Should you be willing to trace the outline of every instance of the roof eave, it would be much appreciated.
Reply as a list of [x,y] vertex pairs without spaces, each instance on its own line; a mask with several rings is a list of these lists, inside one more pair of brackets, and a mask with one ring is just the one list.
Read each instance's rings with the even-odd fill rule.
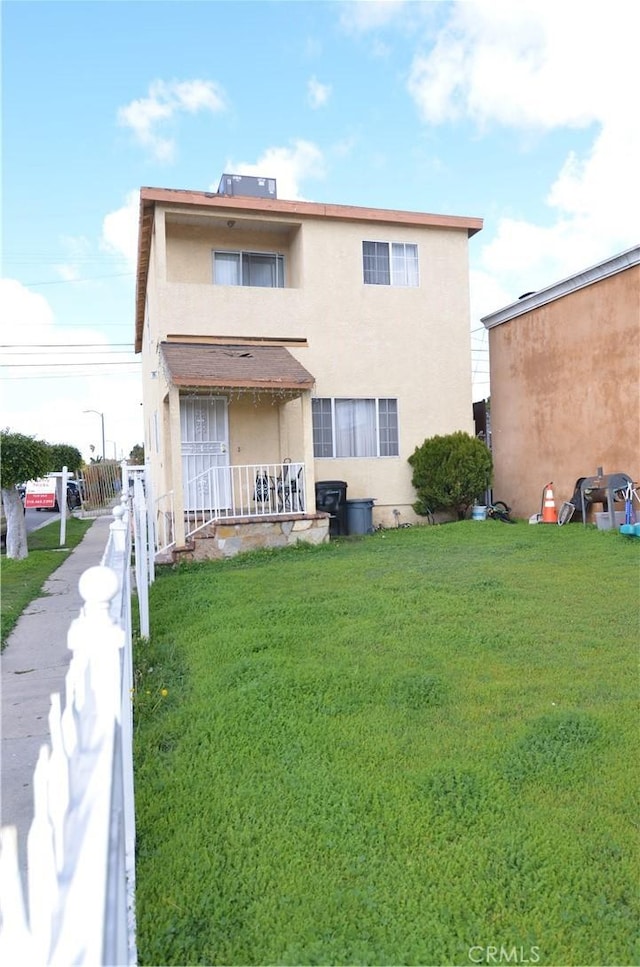
[[640,246],[636,246],[617,255],[543,289],[537,291],[495,312],[482,317],[481,321],[487,330],[491,329],[574,292],[640,264]]
[[283,381],[270,380],[266,381],[254,380],[241,380],[200,377],[188,377],[172,376],[171,381],[176,387],[196,389],[200,388],[235,389],[260,389],[270,391],[276,390],[299,391],[309,390],[313,388],[314,380],[309,380],[301,382],[283,380]]

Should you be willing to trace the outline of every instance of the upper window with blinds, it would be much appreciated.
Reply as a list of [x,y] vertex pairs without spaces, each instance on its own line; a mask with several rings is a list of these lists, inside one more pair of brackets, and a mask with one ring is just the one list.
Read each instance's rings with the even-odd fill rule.
[[419,283],[418,270],[418,244],[372,241],[363,241],[363,272],[365,284],[398,286],[403,287],[417,287]]
[[240,251],[213,251],[213,270],[214,284],[221,285],[238,286],[284,287],[284,258],[281,254],[260,253]]

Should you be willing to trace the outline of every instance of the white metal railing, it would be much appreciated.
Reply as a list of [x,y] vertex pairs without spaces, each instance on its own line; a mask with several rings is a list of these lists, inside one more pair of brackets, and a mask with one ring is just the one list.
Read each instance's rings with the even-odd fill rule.
[[[130,557],[131,553],[130,498],[125,492],[115,514],[101,565],[85,570],[78,585],[85,605],[70,627],[67,635],[72,658],[66,678],[64,711],[58,694],[52,695],[49,722],[51,748],[42,746],[34,775],[34,817],[28,836],[28,913],[25,905],[18,863],[16,827],[0,830],[0,964],[132,965],[137,962],[135,928],[135,818],[133,787],[132,728],[133,724],[132,691],[133,686]],[[138,596],[144,600],[152,573],[141,547],[150,545],[148,527],[141,534],[139,521],[135,526]],[[141,602],[141,630],[144,624]]]
[[305,510],[305,465],[298,462],[284,461],[280,463],[241,465],[225,467],[212,467],[185,482],[185,516],[187,521],[186,536],[191,536],[212,522],[232,518],[277,517],[287,517],[293,514],[303,514]]

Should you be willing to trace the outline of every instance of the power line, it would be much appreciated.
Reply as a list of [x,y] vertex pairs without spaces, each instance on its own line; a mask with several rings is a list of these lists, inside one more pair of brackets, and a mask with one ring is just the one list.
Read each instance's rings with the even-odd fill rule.
[[77,279],[65,279],[41,282],[28,282],[20,283],[26,287],[38,287],[51,285],[68,284],[75,284],[105,279],[124,277],[131,277],[135,275],[134,271],[133,272],[118,273],[93,277],[89,277]]
[[[16,349],[20,346],[28,346],[31,350],[36,348],[43,349],[72,348],[76,346],[85,346],[89,348],[94,347],[98,349],[103,347],[105,343],[93,342],[18,342],[14,343],[0,343],[0,349]],[[109,346],[133,346],[133,343],[127,342],[111,342]]]
[[112,360],[104,363],[100,362],[64,362],[42,363],[24,363],[8,364],[4,363],[0,364],[4,369],[19,368],[61,367],[80,366],[86,366],[123,365],[127,366],[136,365],[140,365],[140,360],[122,361]]
[[[71,358],[75,356],[88,357],[96,356],[103,358],[114,356],[125,362],[129,360],[122,360],[121,357],[131,354],[125,351],[119,350],[113,350],[102,352],[94,352],[83,349],[75,350],[68,349],[58,352],[42,351],[5,354],[5,360],[0,365],[7,366],[19,364],[8,361],[23,358],[29,358],[40,359],[43,357],[53,357],[56,361],[56,365],[59,357],[66,357]],[[129,362],[136,362],[140,360],[133,359]],[[20,365],[37,365],[28,363]]]
[[[90,323],[84,322],[78,323],[66,322],[60,326],[62,329],[75,328],[101,328],[124,327],[133,328],[133,324],[130,322],[118,323]],[[29,328],[43,328],[42,323],[20,323],[20,329]]]
[[[111,354],[120,356],[128,354],[126,351],[106,347],[102,350],[95,350],[79,347],[70,347],[51,352],[46,353],[46,355],[97,355],[102,356]],[[11,358],[28,356],[41,356],[45,354],[43,350],[37,347],[33,351],[19,351],[6,354],[7,358]],[[133,353],[133,348],[129,352]]]
[[[83,378],[90,379],[95,377],[96,373],[91,373],[81,372],[83,373],[49,374],[20,375],[12,376],[0,376],[0,381],[8,382],[9,381],[32,380],[42,381],[48,379],[81,379]],[[128,374],[113,372],[103,372],[98,374],[100,378],[109,377],[121,377]],[[131,375],[137,375],[132,372]]]
[[28,254],[22,254],[18,251],[10,255],[3,253],[3,261],[24,264],[30,263],[53,264],[53,265],[60,264],[98,262],[119,262],[126,263],[128,260],[124,254],[119,255],[115,253],[85,254],[73,254],[53,256],[47,253],[40,254],[36,252],[32,252]]

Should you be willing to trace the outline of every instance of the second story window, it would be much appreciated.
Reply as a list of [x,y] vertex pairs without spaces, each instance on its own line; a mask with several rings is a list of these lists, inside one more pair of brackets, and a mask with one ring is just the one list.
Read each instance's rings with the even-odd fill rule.
[[214,251],[213,255],[214,283],[220,285],[275,287],[284,287],[284,256],[277,254],[246,252]]
[[384,285],[407,287],[418,287],[418,248],[416,244],[404,243],[393,243],[374,241],[363,241],[363,271],[365,284]]

